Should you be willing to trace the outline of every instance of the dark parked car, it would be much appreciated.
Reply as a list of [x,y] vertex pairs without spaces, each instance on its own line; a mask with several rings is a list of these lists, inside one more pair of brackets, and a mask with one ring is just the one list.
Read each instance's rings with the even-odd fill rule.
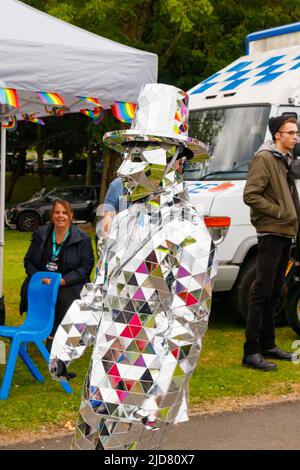
[[[63,164],[61,159],[55,158],[48,158],[43,160],[43,170],[45,175],[47,175],[51,174],[55,176],[58,176],[60,173],[62,169]],[[36,170],[37,172],[37,167]]]
[[69,186],[67,187],[57,187],[47,193],[43,190],[33,196],[30,200],[16,205],[7,210],[5,214],[6,224],[11,228],[17,228],[22,231],[33,231],[40,225],[49,220],[50,211],[54,200],[61,199],[68,201],[71,205],[74,213],[74,222],[78,223],[93,222],[95,218],[95,214],[99,198],[99,188],[94,186]]
[[25,169],[26,173],[30,173],[34,174],[35,172],[35,168],[37,168],[37,159],[33,159],[26,161]]
[[6,171],[12,172],[10,171],[15,171],[16,168],[18,163],[19,154],[16,152],[17,153],[11,152],[7,152],[6,155]]
[[[53,158],[49,157],[43,160],[43,174],[47,175],[51,174],[55,176],[59,175],[62,169],[63,163],[61,162],[63,161],[58,158]],[[37,159],[27,160],[25,168],[27,173],[31,173],[33,174],[38,172],[38,161]]]

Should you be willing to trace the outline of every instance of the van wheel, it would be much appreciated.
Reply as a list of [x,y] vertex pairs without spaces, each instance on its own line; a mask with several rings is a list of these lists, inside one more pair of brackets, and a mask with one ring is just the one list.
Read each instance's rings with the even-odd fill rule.
[[40,220],[39,216],[35,213],[33,212],[27,211],[23,213],[21,213],[17,222],[17,226],[20,231],[26,231],[24,232],[32,231],[36,230],[40,224]]
[[292,289],[289,296],[287,300],[285,312],[286,314],[286,318],[290,327],[294,330],[294,332],[300,335],[300,286],[297,286]]
[[[256,257],[249,259],[241,268],[237,279],[230,295],[230,304],[233,312],[236,318],[244,323],[246,322],[248,307],[252,290],[254,289],[256,274]],[[274,316],[275,326],[281,326],[286,324],[285,311],[285,307],[287,296],[287,289],[285,285],[282,290],[282,294],[278,300]]]

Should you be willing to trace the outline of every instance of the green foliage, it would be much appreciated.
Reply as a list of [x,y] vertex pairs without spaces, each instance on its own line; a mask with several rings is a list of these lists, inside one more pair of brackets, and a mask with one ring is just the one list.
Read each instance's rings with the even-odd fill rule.
[[135,47],[156,53],[159,57],[159,74],[158,81],[172,84],[188,89],[244,53],[244,37],[251,32],[291,23],[298,21],[300,16],[300,4],[298,0],[230,0],[67,0],[24,0],[28,3],[57,17],[105,37]]
[[210,1],[206,0],[187,0],[183,2],[182,0],[167,0],[161,4],[161,13],[166,14],[169,18],[169,23],[177,25],[178,29],[179,30],[185,33],[189,33],[193,31],[196,27],[202,15],[210,15],[212,12],[212,7]]

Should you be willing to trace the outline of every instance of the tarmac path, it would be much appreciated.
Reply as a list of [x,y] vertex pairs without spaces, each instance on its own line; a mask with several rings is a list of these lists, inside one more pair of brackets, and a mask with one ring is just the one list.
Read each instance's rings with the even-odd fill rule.
[[[234,412],[221,412],[213,414],[205,413],[191,416],[190,422],[170,427],[167,441],[164,447],[165,450],[300,450],[300,400],[291,400],[263,405]],[[50,438],[28,443],[24,442],[0,447],[0,450],[69,450],[72,434],[68,432],[67,436]]]

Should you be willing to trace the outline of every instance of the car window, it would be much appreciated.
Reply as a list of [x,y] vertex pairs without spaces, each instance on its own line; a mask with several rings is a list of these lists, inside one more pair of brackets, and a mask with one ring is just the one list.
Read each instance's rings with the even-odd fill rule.
[[81,201],[82,200],[86,201],[89,197],[89,192],[90,192],[88,188],[83,188],[79,189],[73,189],[72,192],[72,196],[73,200]]
[[58,189],[48,194],[47,197],[51,199],[52,200],[60,199],[69,201],[73,200],[73,195],[71,190],[61,188],[63,189]]
[[74,202],[86,201],[90,199],[93,199],[94,195],[92,189],[90,188],[84,188],[80,187],[82,188],[59,188],[55,190],[50,192],[47,196],[49,199],[53,200],[60,199],[65,200],[71,203]]

